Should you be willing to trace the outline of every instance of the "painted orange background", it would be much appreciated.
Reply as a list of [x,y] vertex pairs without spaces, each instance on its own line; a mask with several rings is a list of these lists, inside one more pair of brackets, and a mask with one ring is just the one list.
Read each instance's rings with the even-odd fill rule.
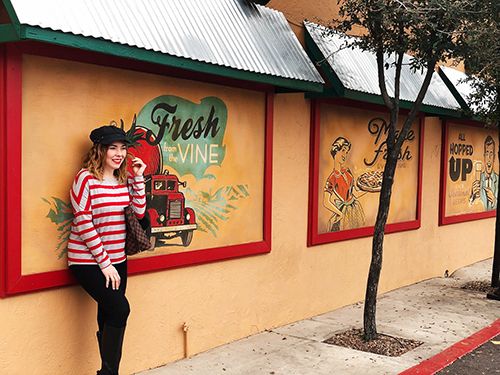
[[57,244],[59,233],[56,226],[46,216],[51,206],[41,199],[55,197],[69,202],[69,190],[76,172],[80,169],[83,156],[91,145],[88,135],[93,128],[122,119],[127,126],[146,103],[159,95],[175,95],[197,103],[206,96],[216,96],[226,104],[228,111],[227,125],[223,143],[226,147],[226,156],[221,166],[210,166],[206,172],[216,175],[216,179],[195,180],[192,175],[180,176],[181,181],[187,181],[187,186],[196,191],[213,191],[222,186],[239,184],[248,185],[249,197],[231,203],[238,208],[231,212],[228,220],[220,221],[217,236],[196,229],[190,247],[183,247],[179,238],[171,240],[172,246],[157,248],[155,252],[138,256],[151,256],[259,241],[263,239],[263,207],[265,94],[257,92],[112,68],[35,56],[25,55],[23,59],[22,218],[22,273],[29,274],[66,268],[66,257],[58,258]]
[[[318,233],[324,233],[328,232],[328,222],[332,214],[323,205],[323,199],[325,183],[333,168],[333,160],[330,154],[331,145],[337,137],[341,136],[348,139],[352,145],[345,164],[350,170],[356,180],[362,173],[372,170],[383,170],[385,163],[381,155],[372,166],[365,166],[364,159],[369,163],[373,160],[375,151],[379,146],[381,141],[375,146],[375,136],[368,132],[368,122],[374,118],[383,118],[388,124],[388,115],[373,111],[328,104],[322,104],[320,118],[319,180],[318,189]],[[405,141],[402,148],[403,152],[408,145],[408,150],[411,155],[411,160],[398,160],[389,214],[388,223],[404,222],[416,219],[417,196],[418,186],[419,134],[418,126],[414,124],[412,128],[416,137],[411,141]],[[379,199],[379,193],[368,193],[359,198],[365,215],[365,226],[373,226],[375,222]],[[404,117],[400,117],[400,125],[404,121]]]
[[[448,129],[448,136],[447,143],[443,146],[447,148],[445,162],[447,163],[446,190],[446,216],[483,212],[487,210],[480,199],[471,199],[472,185],[474,180],[479,178],[480,173],[484,168],[484,141],[488,135],[492,137],[495,143],[494,158],[494,170],[498,175],[499,171],[498,146],[498,137],[495,130],[456,124],[449,124]],[[460,178],[456,181],[451,180],[449,166],[449,161],[452,156],[456,158],[466,158],[472,160],[472,172],[465,174],[465,182]],[[450,155],[450,148],[451,144],[459,144],[472,146],[472,155]],[[461,135],[462,140],[458,138]]]

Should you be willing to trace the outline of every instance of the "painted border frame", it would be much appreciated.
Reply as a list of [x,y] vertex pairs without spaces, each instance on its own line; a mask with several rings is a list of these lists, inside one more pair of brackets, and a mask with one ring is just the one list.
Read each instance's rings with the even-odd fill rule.
[[[311,107],[310,161],[308,227],[307,246],[314,246],[329,243],[352,239],[372,236],[374,232],[374,226],[359,228],[337,232],[325,233],[318,233],[318,212],[319,206],[318,202],[319,166],[320,118],[321,105],[333,105],[359,108],[362,104],[362,108],[377,112],[387,113],[385,107],[369,103],[362,103],[342,98],[336,99],[320,99],[312,100]],[[419,117],[419,141],[418,180],[416,207],[416,216],[415,220],[387,224],[385,228],[385,233],[391,233],[418,229],[421,225],[422,176],[423,160],[424,130],[425,117],[422,113]],[[401,114],[409,111],[401,110]]]
[[5,166],[6,154],[5,134],[6,126],[6,110],[7,92],[5,91],[6,85],[5,83],[7,75],[6,68],[5,49],[4,45],[0,45],[0,297],[5,297],[5,280],[6,252],[6,221],[7,217],[6,212],[6,191],[7,174]]
[[448,129],[451,123],[459,125],[464,125],[477,128],[483,128],[483,124],[472,120],[444,119],[442,121],[442,133],[441,156],[440,192],[439,211],[439,226],[440,226],[488,218],[496,217],[496,209],[489,211],[475,213],[446,216],[446,191],[448,167],[447,159],[447,155],[448,133],[449,135]]
[[27,275],[22,275],[22,246],[21,242],[22,208],[21,188],[22,182],[22,54],[29,54],[56,58],[164,75],[172,75],[176,77],[263,92],[265,93],[265,138],[263,224],[263,240],[255,242],[193,251],[184,253],[161,255],[138,259],[129,259],[129,274],[135,274],[161,270],[267,253],[271,252],[272,164],[274,87],[184,71],[136,61],[110,57],[92,52],[28,42],[0,45],[0,147],[0,204],[0,297],[73,284],[74,280],[67,269]]

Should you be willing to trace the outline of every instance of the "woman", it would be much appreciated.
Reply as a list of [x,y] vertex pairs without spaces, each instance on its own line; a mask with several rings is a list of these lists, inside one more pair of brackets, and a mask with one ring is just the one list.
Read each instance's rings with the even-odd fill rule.
[[331,211],[332,215],[328,223],[328,231],[333,232],[341,230],[358,228],[365,226],[365,217],[364,212],[358,198],[366,194],[365,192],[355,195],[355,189],[354,178],[349,168],[345,167],[347,156],[351,148],[351,144],[348,139],[339,136],[333,143],[331,147],[330,152],[334,162],[334,167],[325,184],[323,202],[324,207]]
[[118,374],[125,328],[130,309],[125,293],[127,281],[127,260],[124,250],[126,233],[124,208],[131,205],[138,218],[143,218],[145,211],[145,188],[143,175],[146,165],[139,157],[132,160],[134,176],[127,175],[127,137],[123,130],[114,126],[103,126],[92,131],[90,135],[93,144],[84,161],[83,167],[77,174],[70,192],[74,216],[68,246],[68,266],[79,283],[98,304],[97,320],[99,329],[97,335],[102,363],[97,375]]

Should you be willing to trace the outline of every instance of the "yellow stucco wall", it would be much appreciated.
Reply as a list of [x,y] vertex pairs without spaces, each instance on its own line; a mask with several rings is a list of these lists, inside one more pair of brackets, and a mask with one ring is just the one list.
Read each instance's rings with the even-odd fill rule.
[[[371,242],[366,238],[306,248],[309,145],[309,104],[301,94],[282,94],[275,97],[273,197],[273,246],[270,254],[152,273],[130,277],[128,294],[132,307],[124,350],[123,371],[129,373],[160,365],[183,357],[183,337],[181,328],[184,321],[189,325],[188,348],[192,354],[277,326],[322,313],[363,299]],[[95,341],[95,304],[76,286],[0,299],[0,374],[91,374],[99,361]],[[442,275],[446,269],[452,272],[457,268],[492,256],[494,220],[490,219],[439,227],[438,216],[441,130],[439,120],[427,118],[425,130],[422,227],[418,230],[387,235],[380,290],[382,292],[428,278]]]
[[[189,325],[188,350],[193,354],[261,331],[322,313],[363,299],[370,254],[371,238],[365,238],[306,248],[308,200],[309,152],[309,102],[300,94],[280,94],[275,97],[273,172],[273,187],[272,252],[268,254],[134,276],[129,279],[128,295],[132,309],[125,341],[122,371],[127,374],[153,367],[182,358],[184,353],[182,327],[184,321]],[[0,299],[0,374],[92,374],[98,366],[98,355],[95,337],[95,304],[78,286],[57,289]],[[418,230],[386,235],[380,293],[449,272],[492,255],[494,219],[489,219],[438,227],[438,215],[441,137],[441,125],[437,119],[427,118],[425,127],[422,210],[422,227]],[[268,6],[285,11],[289,20],[298,21],[329,12],[327,2],[320,2],[307,13],[304,1],[274,0]]]

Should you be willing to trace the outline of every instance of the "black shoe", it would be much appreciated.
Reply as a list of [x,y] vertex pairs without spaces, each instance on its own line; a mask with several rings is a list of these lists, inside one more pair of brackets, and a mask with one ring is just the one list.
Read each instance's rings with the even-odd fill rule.
[[122,349],[125,327],[118,328],[106,325],[105,325],[102,333],[100,349],[101,349],[102,368],[98,374],[101,375],[118,375],[120,361],[122,354]]
[[492,300],[496,300],[500,301],[500,288],[497,288],[496,290],[491,293],[487,293],[487,298]]

